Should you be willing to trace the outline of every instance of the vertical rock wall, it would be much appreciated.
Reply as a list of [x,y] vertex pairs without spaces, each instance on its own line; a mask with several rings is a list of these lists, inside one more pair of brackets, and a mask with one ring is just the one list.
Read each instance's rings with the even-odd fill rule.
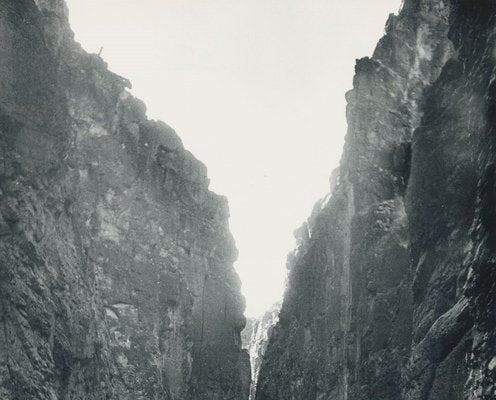
[[492,1],[406,0],[398,17],[391,16],[373,57],[357,61],[353,91],[347,94],[349,127],[337,185],[329,196],[318,204],[308,222],[299,231],[299,245],[290,259],[290,277],[279,321],[275,328],[262,365],[257,391],[257,400],[296,399],[343,399],[424,400],[491,399],[495,397],[496,350],[494,330],[494,244],[491,238],[496,224],[494,213],[494,85],[496,9]]
[[146,120],[144,105],[127,93],[128,81],[108,71],[100,57],[86,54],[74,41],[67,21],[67,10],[62,0],[0,0],[0,398],[5,400],[106,399],[222,399],[243,400],[248,398],[250,371],[248,354],[241,350],[240,332],[245,324],[239,279],[231,266],[237,255],[228,227],[227,200],[209,191],[205,167],[189,153],[173,130],[163,123]]

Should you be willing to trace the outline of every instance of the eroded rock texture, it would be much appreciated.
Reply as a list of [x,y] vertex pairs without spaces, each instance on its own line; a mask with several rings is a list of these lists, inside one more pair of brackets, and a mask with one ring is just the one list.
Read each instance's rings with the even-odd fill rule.
[[495,57],[496,7],[493,1],[443,0],[406,0],[399,15],[389,17],[384,36],[372,57],[357,61],[353,90],[347,94],[349,129],[336,187],[328,197],[317,205],[311,218],[298,232],[299,244],[289,261],[290,277],[279,321],[274,330],[262,366],[257,391],[257,400],[295,399],[350,400],[437,400],[494,399],[496,376],[496,246],[495,89]]
[[208,190],[206,168],[185,149],[177,135],[165,124],[146,120],[144,105],[127,93],[128,81],[110,72],[99,57],[87,54],[73,41],[63,0],[0,0],[0,396],[1,400],[122,399],[222,399],[243,400],[248,398],[250,375],[248,354],[241,350],[240,332],[245,324],[240,283],[231,265],[237,254],[227,225],[228,213],[226,200]]

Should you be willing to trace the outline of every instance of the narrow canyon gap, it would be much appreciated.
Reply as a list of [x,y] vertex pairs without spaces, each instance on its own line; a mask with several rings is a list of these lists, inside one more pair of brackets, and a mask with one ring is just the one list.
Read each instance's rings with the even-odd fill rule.
[[[297,230],[298,246],[288,258],[289,276],[283,303],[260,321],[251,321],[242,338],[252,351],[242,350],[241,332],[246,324],[240,281],[232,266],[237,252],[229,229],[227,199],[210,191],[205,166],[190,153],[170,126],[146,119],[144,104],[129,93],[130,81],[109,71],[100,56],[85,53],[72,37],[63,0],[0,0],[0,399],[13,400],[267,400],[488,400],[496,398],[496,168],[495,129],[496,3],[488,0],[405,0],[398,16],[391,15],[373,56],[357,61],[353,89],[347,93],[348,132],[340,169],[333,174],[331,193],[317,204],[307,223]],[[250,375],[250,355],[255,373]]]
[[338,165],[346,130],[344,93],[351,88],[355,59],[372,53],[378,40],[383,34],[388,13],[398,11],[401,0],[348,0],[344,2],[330,0],[68,0],[69,15],[75,38],[88,52],[100,53],[110,69],[133,82],[132,93],[146,103],[148,116],[164,120],[177,131],[186,147],[207,165],[212,190],[228,197],[230,212],[229,224],[240,253],[234,265],[242,281],[242,292],[246,299],[248,317],[261,314],[282,297],[286,270],[286,255],[295,245],[293,232],[308,216],[316,200],[328,192],[330,171]]

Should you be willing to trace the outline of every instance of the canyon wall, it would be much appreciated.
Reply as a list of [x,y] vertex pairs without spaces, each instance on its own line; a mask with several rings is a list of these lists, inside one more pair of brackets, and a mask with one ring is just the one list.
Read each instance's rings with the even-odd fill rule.
[[250,382],[249,355],[241,349],[240,332],[245,324],[244,301],[240,294],[240,282],[231,265],[238,255],[228,228],[228,211],[226,199],[209,191],[205,166],[189,153],[173,130],[164,123],[147,120],[144,105],[128,93],[129,82],[107,70],[106,64],[98,56],[85,53],[74,41],[63,0],[0,0],[0,399],[5,400],[118,399],[247,400]]
[[357,61],[353,89],[347,95],[348,133],[335,187],[326,198],[317,204],[310,219],[298,232],[298,246],[289,259],[290,277],[278,323],[273,331],[262,365],[256,395],[256,400],[371,400],[479,400],[496,398],[496,222],[495,111],[496,3],[486,0],[406,0],[398,16],[390,16],[385,32],[372,57]]

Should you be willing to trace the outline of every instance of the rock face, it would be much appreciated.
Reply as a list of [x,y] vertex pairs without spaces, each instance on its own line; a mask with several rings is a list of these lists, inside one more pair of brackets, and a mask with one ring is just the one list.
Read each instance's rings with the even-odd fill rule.
[[496,4],[491,1],[437,0],[406,0],[399,15],[389,17],[384,35],[372,57],[357,61],[353,90],[347,94],[349,128],[337,183],[331,194],[317,205],[309,221],[298,231],[299,245],[289,260],[290,275],[282,309],[263,361],[256,396],[256,400],[366,400],[451,400],[496,398],[496,181],[496,89],[495,76]]
[[241,350],[240,331],[245,327],[244,302],[240,294],[240,282],[231,265],[237,254],[228,227],[227,200],[209,191],[205,167],[185,149],[177,135],[165,124],[147,120],[143,104],[127,93],[128,81],[110,72],[100,57],[86,54],[74,41],[67,21],[67,11],[62,0],[0,0],[0,396],[1,400],[116,399],[247,400],[251,378],[248,354]]
[[251,380],[249,400],[255,400],[256,387],[260,370],[265,352],[273,329],[278,320],[278,316],[281,304],[277,303],[259,318],[248,318],[247,321],[246,328],[241,332],[242,343],[242,347],[248,351],[250,356],[251,374]]

